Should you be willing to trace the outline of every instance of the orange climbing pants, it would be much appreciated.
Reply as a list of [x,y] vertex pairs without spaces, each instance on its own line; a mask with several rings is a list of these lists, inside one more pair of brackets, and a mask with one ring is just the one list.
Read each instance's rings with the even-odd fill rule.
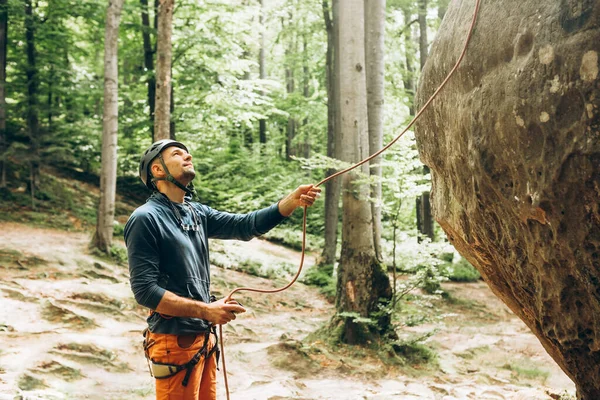
[[[156,400],[216,400],[216,385],[217,381],[216,374],[217,362],[215,353],[210,351],[216,344],[216,336],[210,333],[207,349],[210,355],[207,360],[203,355],[192,371],[187,386],[183,386],[182,382],[186,374],[185,369],[168,378],[162,379],[155,379],[156,385]],[[181,365],[190,361],[199,350],[204,346],[205,334],[190,335],[156,334],[147,331],[146,341],[150,343],[154,342],[147,350],[149,358],[157,363]]]

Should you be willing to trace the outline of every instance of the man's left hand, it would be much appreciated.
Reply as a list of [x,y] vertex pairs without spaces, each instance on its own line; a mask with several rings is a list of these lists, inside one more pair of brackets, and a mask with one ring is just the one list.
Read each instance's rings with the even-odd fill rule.
[[309,207],[313,205],[316,200],[320,195],[321,189],[311,184],[309,185],[301,185],[291,193],[279,202],[279,210],[282,215],[287,217],[287,216],[291,215],[296,208],[305,206]]

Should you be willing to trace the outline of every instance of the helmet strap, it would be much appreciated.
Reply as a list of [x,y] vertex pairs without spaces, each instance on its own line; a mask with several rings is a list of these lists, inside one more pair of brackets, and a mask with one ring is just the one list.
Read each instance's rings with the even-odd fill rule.
[[159,153],[158,158],[167,175],[166,178],[158,178],[152,177],[152,182],[161,181],[167,181],[172,183],[179,188],[184,191],[187,195],[191,196],[195,196],[195,190],[189,188],[185,186],[179,182],[172,176],[167,167],[163,159],[161,154]]

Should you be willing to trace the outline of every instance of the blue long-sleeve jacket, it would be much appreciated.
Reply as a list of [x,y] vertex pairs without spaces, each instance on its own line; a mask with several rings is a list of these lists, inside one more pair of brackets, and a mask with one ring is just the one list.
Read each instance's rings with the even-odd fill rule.
[[[125,227],[124,234],[128,253],[131,288],[138,303],[153,310],[157,307],[166,291],[170,291],[179,296],[209,302],[210,298],[210,279],[208,238],[249,240],[267,232],[285,219],[279,212],[277,204],[246,214],[233,214],[220,212],[199,203],[191,202],[187,205],[170,202],[167,197],[159,193],[154,193],[147,202],[132,213]],[[149,330],[155,333],[184,334],[193,334],[205,331],[209,324],[204,320],[193,318],[164,318],[157,313],[152,313],[148,319]],[[177,209],[184,223],[190,225],[199,225],[200,230],[183,230],[173,207]]]

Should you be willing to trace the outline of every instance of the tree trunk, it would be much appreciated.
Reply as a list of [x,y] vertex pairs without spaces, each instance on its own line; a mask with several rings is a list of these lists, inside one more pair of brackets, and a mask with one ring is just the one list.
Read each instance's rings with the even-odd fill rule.
[[418,231],[421,235],[419,235],[418,242],[422,242],[422,235],[428,237],[432,240],[436,239],[435,238],[434,233],[434,225],[430,201],[430,192],[426,191],[416,198],[416,205],[417,225]]
[[[417,222],[418,230],[420,234],[428,237],[434,241],[433,218],[431,211],[430,196],[428,191],[421,194],[417,199]],[[427,16],[427,0],[419,0],[419,30],[420,34],[419,38],[420,60],[420,68],[422,70],[427,60],[428,54],[427,25],[426,14]],[[429,174],[429,168],[424,165],[423,172],[425,174]]]
[[[353,172],[343,176],[343,213],[342,246],[338,275],[336,306],[338,313],[349,312],[365,317],[372,317],[372,313],[378,310],[380,299],[391,299],[391,289],[389,279],[376,258],[373,240],[373,228],[370,202],[368,200],[370,189],[368,184],[358,183],[358,174]],[[354,163],[369,155],[365,67],[364,0],[344,0],[343,7],[339,7],[339,42],[345,45],[335,50],[340,50],[339,62],[341,130],[343,135],[341,151],[341,160]],[[354,317],[343,317],[341,340],[351,344],[365,343],[373,337],[387,331],[390,323],[389,316],[379,318],[375,332],[365,324],[354,322]],[[362,165],[362,174],[369,175],[368,165]]]
[[[307,100],[310,96],[309,84],[310,76],[310,72],[308,64],[308,46],[306,34],[303,34],[302,41],[303,39],[303,95]],[[303,131],[304,141],[302,148],[302,153],[304,158],[310,158],[310,136],[307,128],[308,122],[308,118],[304,118],[302,123],[303,127]]]
[[413,42],[412,35],[412,31],[409,27],[413,24],[410,19],[411,17],[408,11],[404,11],[405,25],[404,33],[405,41],[404,39],[405,49],[405,66],[406,72],[403,76],[404,87],[408,98],[409,115],[414,116],[415,114],[414,98],[415,94],[414,69],[414,55],[412,46]]
[[[170,139],[175,140],[176,140],[176,125],[175,120],[173,117],[175,108],[174,97],[174,86],[172,85],[172,81],[171,79],[170,92],[169,117],[169,135]],[[172,64],[171,66],[171,78],[172,76]]]
[[[260,8],[259,21],[260,33],[259,66],[259,78],[262,80],[266,79],[265,47],[265,43],[264,30],[266,29],[264,21],[264,0],[260,0]],[[267,130],[266,123],[266,119],[259,119],[259,141],[261,145],[266,145],[267,141],[266,130]],[[264,92],[261,91],[260,95],[264,95]]]
[[38,105],[39,80],[36,60],[35,37],[35,23],[32,4],[31,0],[25,0],[25,16],[27,67],[26,73],[27,81],[27,110],[26,117],[30,143],[30,191],[32,199],[32,206],[34,206],[35,189],[37,188],[39,179],[39,165],[40,161],[39,152],[39,128]]
[[54,117],[53,112],[53,102],[55,98],[53,93],[54,87],[54,83],[56,79],[55,68],[54,63],[49,66],[50,71],[49,72],[48,86],[47,103],[47,114],[48,132],[52,132],[53,118]]
[[[292,144],[294,138],[296,134],[296,122],[294,118],[290,116],[288,120],[286,136],[286,159],[290,160],[292,155],[296,155]],[[286,89],[288,94],[292,94],[295,89],[294,75],[292,67],[288,66],[286,69]],[[291,51],[287,49],[288,59],[289,59]]]
[[[147,82],[147,97],[149,108],[149,115],[151,135],[154,143],[156,140],[154,136],[154,119],[155,107],[156,85],[156,78],[154,68],[154,47],[152,43],[150,21],[148,10],[148,0],[140,0],[140,2],[142,9],[141,15],[144,56],[144,66],[146,70]],[[155,8],[155,14],[158,12]]]
[[[336,65],[337,57],[335,53],[335,45],[337,34],[339,0],[332,0],[332,16],[330,12],[328,1],[324,0],[322,4],[327,35],[326,69],[327,91],[328,100],[327,105],[328,116],[327,137],[327,156],[331,158],[337,158],[337,149],[339,149],[339,144],[336,145],[336,138],[340,136],[336,134],[336,115],[340,97],[336,95]],[[334,265],[336,258],[339,216],[340,183],[339,179],[332,179],[325,183],[325,242],[319,265]],[[335,169],[332,168],[327,170],[327,177],[335,173]]]
[[6,78],[7,50],[8,30],[8,21],[7,0],[0,0],[0,188],[6,188],[7,184],[6,173],[5,152],[7,147],[6,126],[6,92],[5,94]]
[[174,0],[160,0],[158,10],[157,60],[156,67],[156,91],[155,112],[154,131],[156,140],[166,139],[170,138],[170,134],[171,82],[172,42],[172,21],[174,5]]
[[427,59],[428,53],[427,25],[427,0],[418,0],[418,9],[419,31],[420,32],[419,39],[420,65],[420,69],[422,70],[424,66]]
[[[288,94],[292,94],[295,90],[294,63],[292,59],[296,51],[296,39],[293,31],[285,50],[285,61],[286,67],[285,71],[286,81],[286,90]],[[286,159],[290,160],[292,156],[296,155],[295,146],[293,146],[293,141],[296,135],[297,122],[291,115],[288,119],[286,138]],[[294,15],[290,10],[288,20],[293,22]],[[285,21],[283,27],[285,30]]]
[[104,67],[104,98],[102,152],[102,161],[100,179],[100,199],[97,218],[96,231],[92,241],[94,246],[108,254],[112,242],[115,207],[117,166],[118,103],[118,35],[121,12],[124,0],[109,0],[106,17]]
[[[384,105],[384,81],[385,73],[384,54],[385,16],[386,0],[364,0],[365,16],[365,41],[366,75],[368,122],[369,150],[371,154],[381,149],[383,145]],[[382,175],[381,163],[382,159],[380,155],[370,161],[370,175],[376,179],[371,188],[374,246],[377,258],[382,262],[381,243],[382,223],[381,219],[382,187],[381,179]]]

